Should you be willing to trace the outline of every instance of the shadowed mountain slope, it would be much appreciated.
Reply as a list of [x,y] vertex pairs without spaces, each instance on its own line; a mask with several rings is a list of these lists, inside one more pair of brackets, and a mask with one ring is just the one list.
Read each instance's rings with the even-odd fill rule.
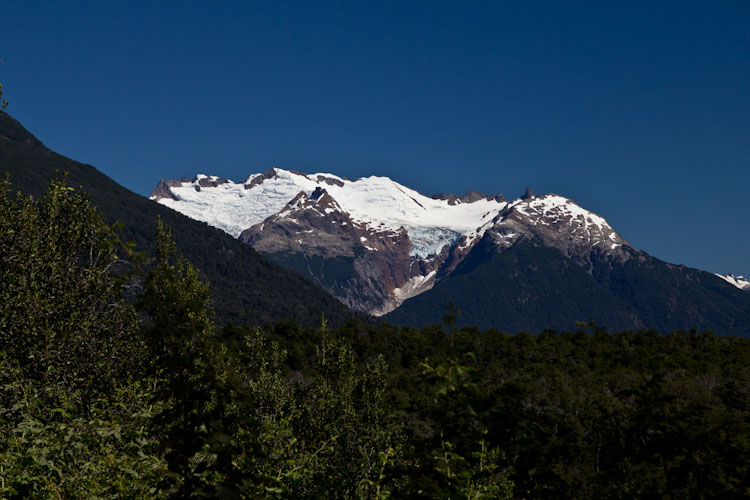
[[443,193],[429,198],[386,177],[373,176],[350,180],[327,173],[310,174],[273,168],[265,173],[252,173],[242,183],[203,174],[177,180],[162,180],[151,195],[160,203],[222,229],[244,241],[275,262],[307,276],[354,309],[382,316],[398,324],[416,326],[441,322],[444,305],[452,302],[463,311],[462,324],[508,331],[576,328],[576,322],[591,320],[611,330],[653,328],[665,332],[677,329],[710,329],[719,334],[750,336],[750,294],[739,289],[740,278],[721,278],[708,272],[663,262],[634,247],[602,217],[555,193],[536,195],[530,188],[519,198],[510,201],[501,195],[487,196],[472,190],[462,197]]
[[261,324],[293,319],[308,327],[318,325],[322,313],[334,323],[344,323],[353,313],[331,295],[310,281],[269,261],[249,246],[238,241],[220,230],[182,215],[123,187],[93,167],[74,161],[50,150],[7,113],[0,111],[0,173],[9,173],[13,190],[39,197],[57,172],[68,172],[67,183],[71,186],[86,191],[108,224],[118,220],[124,223],[123,238],[136,241],[139,250],[150,250],[154,240],[157,215],[170,227],[179,251],[200,270],[211,285],[212,297],[218,322],[248,322],[252,324]]
[[440,322],[445,311],[438,306],[452,302],[462,313],[458,318],[460,324],[505,330],[539,332],[547,328],[562,330],[573,330],[577,321],[593,321],[611,331],[651,328],[666,332],[681,329],[708,329],[720,334],[750,337],[750,295],[711,273],[665,262],[633,249],[626,249],[632,256],[627,259],[613,259],[592,252],[586,267],[560,252],[535,240],[523,240],[502,251],[496,249],[487,235],[449,277],[435,285],[432,289],[408,300],[383,318],[396,324],[419,326]]

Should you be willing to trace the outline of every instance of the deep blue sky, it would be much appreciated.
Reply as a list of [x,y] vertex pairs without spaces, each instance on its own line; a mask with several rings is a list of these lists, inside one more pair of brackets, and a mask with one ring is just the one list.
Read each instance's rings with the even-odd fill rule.
[[714,271],[750,275],[750,7],[747,0],[710,2],[414,2],[88,2],[24,2],[0,2],[0,81],[11,104],[8,110],[52,149],[95,166],[129,188],[147,196],[158,180],[207,173],[239,180],[272,166],[307,171],[327,171],[352,178],[373,174],[386,175],[426,194],[444,191],[462,193],[471,188],[516,198],[528,184],[538,193],[557,192],[602,215],[633,244],[662,259]]

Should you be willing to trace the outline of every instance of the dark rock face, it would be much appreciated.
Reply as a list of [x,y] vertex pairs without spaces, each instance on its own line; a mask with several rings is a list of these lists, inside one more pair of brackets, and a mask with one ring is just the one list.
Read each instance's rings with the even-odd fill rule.
[[274,168],[270,168],[270,169],[252,179],[252,181],[244,186],[246,189],[250,189],[255,186],[262,184],[264,181],[275,177],[278,174]]
[[383,313],[395,308],[403,299],[398,297],[394,301],[394,292],[414,277],[427,274],[438,267],[437,262],[428,263],[409,255],[411,244],[407,231],[376,230],[353,220],[323,188],[317,188],[309,197],[302,191],[281,211],[241,233],[239,239],[275,261],[307,276],[339,298],[343,303],[356,310]]
[[193,188],[200,193],[201,187],[215,187],[230,182],[226,179],[222,178],[200,177],[197,176],[191,179],[184,177],[179,180],[160,180],[156,187],[150,195],[150,198],[156,201],[166,198],[177,200],[179,199],[170,188],[180,186],[184,183],[196,183]]
[[488,196],[480,192],[473,190],[469,190],[466,194],[459,198],[462,203],[471,203],[483,199],[484,199]]
[[441,200],[447,200],[451,206],[455,205],[459,197],[454,194],[446,193],[439,193],[431,196],[432,199]]
[[330,177],[322,176],[324,175],[318,175],[316,179],[319,182],[323,182],[330,185],[335,185],[341,187],[345,186],[344,185],[344,184],[341,180]]
[[213,178],[203,177],[199,179],[197,177],[192,181],[197,181],[200,187],[217,187],[218,185],[225,184],[229,182],[227,179],[221,178]]
[[502,202],[506,201],[505,197],[500,193],[494,195],[486,195],[478,191],[470,190],[464,196],[458,196],[454,194],[446,193],[439,193],[431,196],[432,199],[441,200],[446,200],[452,206],[458,203],[471,203],[483,199],[490,201]]
[[167,180],[161,179],[151,194],[150,198],[158,201],[160,199],[166,198],[170,198],[176,200],[178,199],[171,190],[170,188],[181,185],[181,181],[177,180]]
[[522,200],[527,200],[531,199],[535,197],[535,195],[531,188],[529,187],[527,187],[524,194],[521,197]]

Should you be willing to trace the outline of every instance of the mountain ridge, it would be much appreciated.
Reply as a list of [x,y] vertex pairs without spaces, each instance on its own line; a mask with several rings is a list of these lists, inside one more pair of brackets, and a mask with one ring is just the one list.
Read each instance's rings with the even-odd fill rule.
[[251,174],[242,183],[203,174],[177,181],[161,181],[151,196],[161,203],[220,227],[251,245],[276,262],[310,278],[351,307],[400,324],[416,326],[440,322],[442,306],[453,301],[464,313],[463,324],[511,330],[556,328],[573,330],[577,321],[592,319],[618,329],[656,328],[660,329],[711,328],[723,333],[750,334],[750,303],[750,296],[712,274],[660,261],[633,246],[603,218],[577,205],[574,201],[553,193],[537,195],[529,188],[517,199],[471,191],[461,197],[446,192],[427,197],[386,177],[372,176],[351,180],[328,173],[309,174],[272,168],[263,173]]
[[729,283],[735,286],[741,290],[748,291],[750,292],[750,281],[743,276],[731,274],[726,275],[718,274],[717,272],[716,276],[720,277]]
[[308,280],[271,262],[250,247],[239,242],[215,228],[177,213],[127,189],[93,167],[67,158],[52,151],[6,112],[0,111],[0,172],[10,175],[11,188],[38,198],[58,173],[67,172],[66,183],[87,192],[92,202],[99,210],[105,222],[110,224],[117,220],[124,222],[123,238],[135,241],[138,249],[148,250],[153,246],[157,215],[170,227],[179,251],[184,254],[211,284],[211,294],[218,322],[269,324],[292,319],[310,327],[319,326],[321,314],[325,314],[333,324],[343,324],[354,314],[332,296]]
[[[251,245],[272,259],[313,279],[352,308],[378,315],[391,311],[409,298],[427,290],[455,268],[489,228],[503,224],[507,230],[503,235],[509,245],[522,235],[545,234],[552,244],[570,253],[580,253],[580,242],[555,241],[543,228],[564,221],[579,229],[584,246],[594,239],[609,241],[608,252],[621,253],[616,247],[629,244],[602,218],[583,209],[567,198],[551,194],[536,197],[529,188],[520,198],[509,202],[502,194],[490,195],[471,190],[463,196],[445,193],[427,197],[386,177],[370,176],[352,181],[329,173],[308,174],[280,169],[270,169],[263,173],[251,174],[242,183],[203,174],[179,180],[161,180],[152,194],[151,199],[220,228]],[[335,282],[329,278],[332,259],[339,272]],[[320,257],[329,259],[328,273],[321,266]],[[321,206],[321,200],[328,200],[326,206]]]

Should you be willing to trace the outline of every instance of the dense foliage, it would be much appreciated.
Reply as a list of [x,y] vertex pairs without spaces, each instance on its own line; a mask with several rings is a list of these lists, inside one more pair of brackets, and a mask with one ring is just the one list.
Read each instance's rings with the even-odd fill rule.
[[[750,340],[690,331],[663,335],[653,331],[607,333],[593,325],[576,332],[508,335],[497,331],[464,328],[448,332],[437,325],[418,329],[352,322],[337,332],[363,360],[382,353],[390,365],[388,400],[401,419],[411,445],[409,458],[419,465],[409,472],[410,482],[432,499],[447,487],[431,459],[444,453],[444,442],[465,459],[475,459],[481,450],[494,451],[493,463],[514,483],[514,496],[524,498],[746,498],[750,490]],[[268,335],[289,349],[289,370],[309,373],[308,359],[319,336],[287,324],[269,330]],[[413,490],[403,497],[420,498]]]
[[285,497],[292,490],[298,498],[319,498],[323,487],[344,499],[389,491],[381,476],[385,463],[393,463],[401,442],[398,424],[382,404],[384,388],[383,363],[375,361],[365,367],[356,365],[349,349],[334,340],[325,344],[319,356],[319,374],[303,381],[280,377],[282,353],[267,348],[257,331],[243,340],[245,347],[230,352],[215,333],[208,286],[200,280],[196,269],[176,254],[169,229],[159,224],[153,263],[147,275],[141,269],[141,259],[99,217],[85,196],[55,181],[41,200],[9,196],[4,182],[0,208],[0,278],[3,283],[0,312],[0,495],[4,498],[190,498],[226,498]]
[[746,498],[750,493],[750,340],[690,331],[661,335],[653,331],[607,333],[591,325],[575,333],[546,331],[537,336],[455,327],[457,311],[449,310],[442,327],[404,328],[352,319],[342,327],[305,329],[291,321],[263,327],[227,325],[217,330],[210,302],[210,290],[196,269],[177,253],[169,228],[159,223],[153,255],[145,259],[103,222],[85,195],[55,181],[41,200],[10,196],[6,182],[0,200],[0,474],[0,498],[658,498]]

